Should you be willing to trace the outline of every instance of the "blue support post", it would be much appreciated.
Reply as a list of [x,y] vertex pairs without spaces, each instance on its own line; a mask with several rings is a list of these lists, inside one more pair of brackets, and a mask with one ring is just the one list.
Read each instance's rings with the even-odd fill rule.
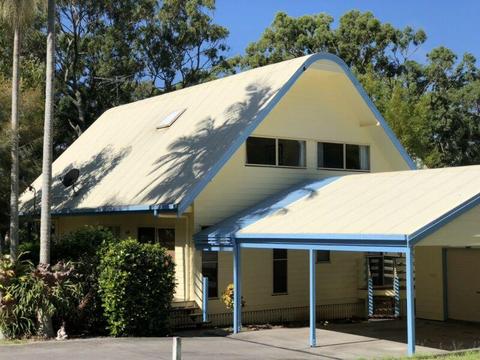
[[316,250],[309,250],[309,268],[310,276],[309,280],[310,290],[310,346],[315,348],[316,344],[316,271],[315,267],[316,259]]
[[367,292],[368,300],[367,298],[368,306],[368,318],[373,317],[374,313],[374,299],[373,282],[373,278],[372,280],[370,265],[369,259],[367,256],[366,261],[367,282]]
[[208,277],[203,277],[202,282],[202,288],[203,292],[202,297],[202,320],[204,323],[208,322]]
[[233,331],[235,334],[240,332],[241,328],[241,313],[242,309],[241,298],[241,269],[240,262],[241,264],[240,251],[240,246],[237,244],[235,244],[233,250],[233,271],[234,293],[234,307],[233,312],[234,318]]
[[393,272],[394,280],[393,278],[394,296],[394,304],[395,310],[394,314],[395,318],[401,317],[400,316],[400,282],[398,274],[397,265],[397,264],[394,258],[394,264],[393,262],[394,270],[393,268],[394,274]]
[[414,271],[413,248],[408,246],[406,253],[406,286],[407,308],[407,328],[408,350],[408,356],[413,356],[415,352],[415,310],[414,279]]

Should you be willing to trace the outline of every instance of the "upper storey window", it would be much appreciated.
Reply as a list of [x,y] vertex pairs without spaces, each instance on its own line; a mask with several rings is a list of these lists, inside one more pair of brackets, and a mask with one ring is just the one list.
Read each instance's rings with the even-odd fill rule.
[[337,143],[319,142],[317,150],[318,158],[318,168],[334,169],[353,170],[370,171],[370,147],[366,145],[345,144]]
[[246,150],[247,154],[246,159],[247,164],[252,165],[282,166],[287,167],[306,167],[306,142],[301,140],[280,139],[257,137],[249,137],[246,142]]

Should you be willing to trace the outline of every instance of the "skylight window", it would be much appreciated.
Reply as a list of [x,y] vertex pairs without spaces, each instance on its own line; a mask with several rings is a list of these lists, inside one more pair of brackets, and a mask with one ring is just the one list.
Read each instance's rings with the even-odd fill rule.
[[162,120],[157,126],[156,129],[161,129],[169,127],[186,111],[185,107],[184,109],[180,109],[172,112],[164,118]]

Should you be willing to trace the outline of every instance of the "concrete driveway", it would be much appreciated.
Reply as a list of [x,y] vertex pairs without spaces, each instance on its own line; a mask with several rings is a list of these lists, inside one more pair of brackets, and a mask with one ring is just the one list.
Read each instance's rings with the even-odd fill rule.
[[[308,328],[282,328],[254,331],[246,331],[236,335],[226,335],[220,330],[198,330],[181,332],[183,353],[183,359],[328,359],[332,360],[347,359],[374,359],[405,355],[406,347],[404,340],[404,322],[386,322],[350,324],[334,324],[319,328],[317,334],[318,347],[311,349],[308,345]],[[171,359],[171,338],[96,338],[57,342],[51,341],[20,345],[0,346],[0,360],[21,359],[29,360],[46,359],[58,360],[97,359],[107,360],[146,359]],[[480,330],[478,326],[468,330],[463,336],[458,327],[454,327],[449,335],[448,324],[431,322],[419,322],[417,328],[419,335],[419,345],[426,339],[428,344],[439,346],[439,342],[447,338],[452,340],[451,335],[455,333],[464,338],[470,336],[470,340],[480,339]],[[447,352],[433,347],[418,346],[417,352],[427,354]],[[446,332],[440,333],[436,344],[434,332],[436,328],[441,329],[447,328]]]

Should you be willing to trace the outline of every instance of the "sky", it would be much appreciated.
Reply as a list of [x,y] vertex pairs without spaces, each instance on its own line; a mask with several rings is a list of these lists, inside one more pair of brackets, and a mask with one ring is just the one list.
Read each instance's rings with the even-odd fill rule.
[[412,58],[424,63],[426,54],[432,49],[441,45],[451,48],[458,56],[468,51],[477,58],[477,64],[480,63],[480,0],[363,0],[216,0],[216,10],[214,16],[215,22],[228,28],[230,32],[228,43],[230,47],[229,55],[242,54],[249,43],[258,39],[266,27],[270,25],[276,13],[282,10],[291,16],[299,16],[324,12],[330,14],[337,22],[341,15],[350,10],[371,11],[380,21],[390,23],[396,27],[410,26],[416,29],[423,29],[427,35],[427,40]]

